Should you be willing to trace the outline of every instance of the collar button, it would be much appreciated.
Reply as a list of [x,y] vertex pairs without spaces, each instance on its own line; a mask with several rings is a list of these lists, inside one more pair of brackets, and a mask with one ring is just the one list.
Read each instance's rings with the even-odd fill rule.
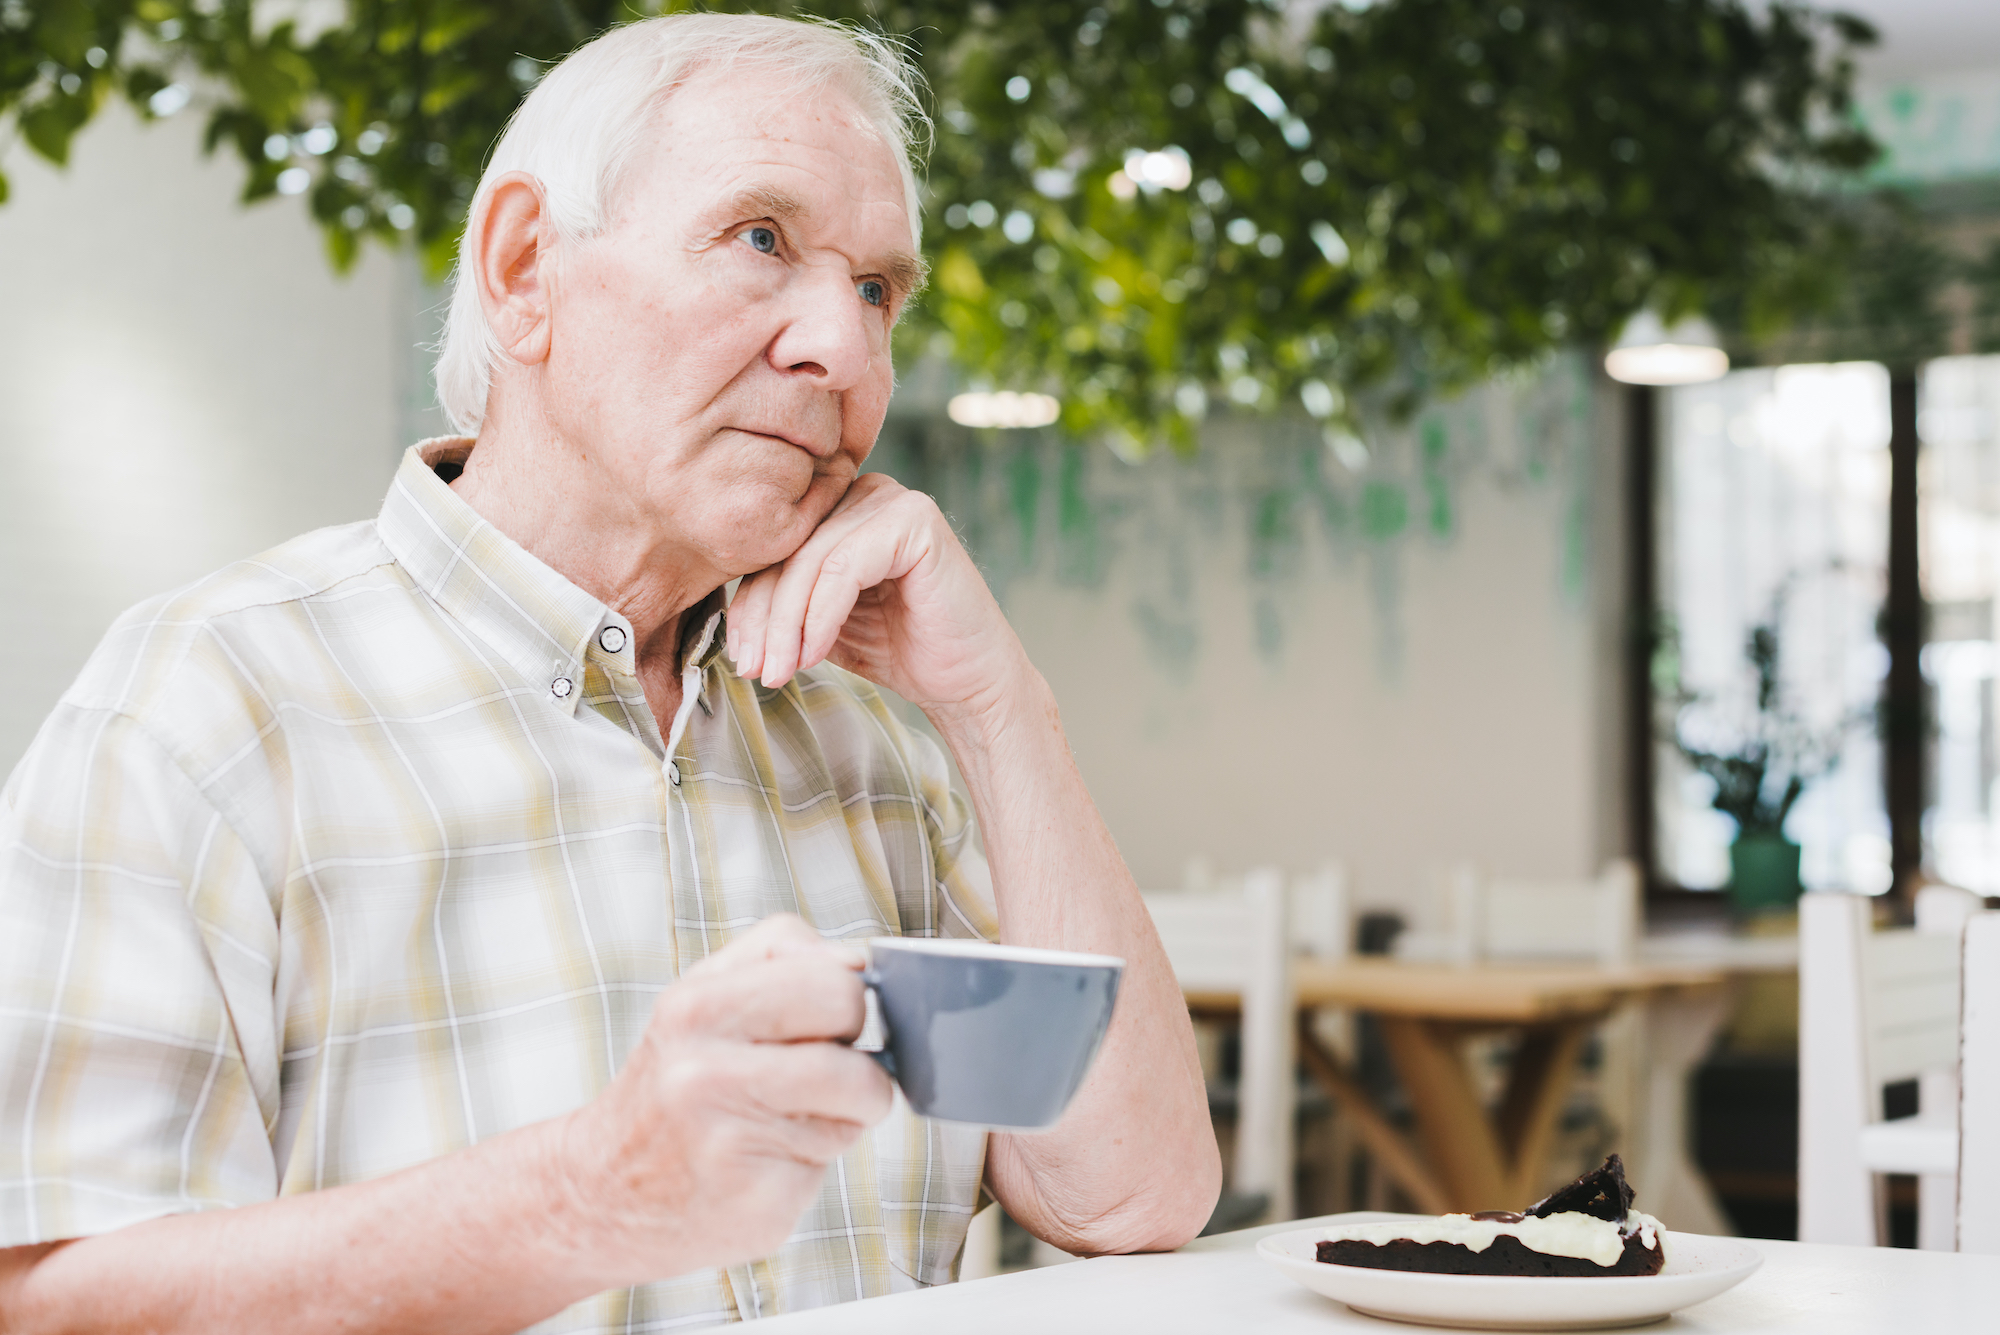
[[611,625],[603,628],[598,638],[599,645],[605,652],[615,654],[623,650],[627,642],[627,635],[622,627]]
[[567,676],[558,676],[552,682],[550,688],[551,694],[558,699],[566,699],[573,691],[573,681]]

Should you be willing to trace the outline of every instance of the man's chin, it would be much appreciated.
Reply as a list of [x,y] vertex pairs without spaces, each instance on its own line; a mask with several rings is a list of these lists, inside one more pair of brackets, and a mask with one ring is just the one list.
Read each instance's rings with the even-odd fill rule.
[[855,474],[840,477],[820,471],[803,478],[788,470],[747,470],[708,494],[706,506],[690,496],[692,503],[674,507],[692,530],[706,530],[707,546],[725,568],[748,574],[785,561],[805,543],[851,487]]
[[803,514],[798,505],[784,507],[782,514],[762,513],[741,513],[735,522],[725,524],[724,531],[718,534],[723,568],[747,574],[781,563],[794,554],[811,536],[818,526],[820,516]]

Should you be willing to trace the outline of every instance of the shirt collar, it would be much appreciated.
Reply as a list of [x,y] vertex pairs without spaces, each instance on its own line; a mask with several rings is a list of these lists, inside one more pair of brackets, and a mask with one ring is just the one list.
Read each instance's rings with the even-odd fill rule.
[[[595,660],[605,671],[633,675],[637,651],[629,621],[502,534],[453,491],[437,470],[442,465],[455,474],[472,452],[474,441],[466,437],[437,437],[407,449],[376,521],[382,540],[420,589],[499,653],[515,669],[544,690],[550,703],[572,715],[583,694],[585,664]],[[724,591],[719,588],[683,617],[680,654],[684,668],[705,669],[720,652]]]

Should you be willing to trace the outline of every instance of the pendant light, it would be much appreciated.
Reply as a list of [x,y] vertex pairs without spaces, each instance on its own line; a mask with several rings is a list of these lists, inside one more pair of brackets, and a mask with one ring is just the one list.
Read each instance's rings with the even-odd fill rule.
[[1629,320],[1612,350],[1604,358],[1608,376],[1624,383],[1659,386],[1688,385],[1717,379],[1729,370],[1729,359],[1711,325],[1699,317],[1685,318],[1668,330],[1653,310],[1645,308]]

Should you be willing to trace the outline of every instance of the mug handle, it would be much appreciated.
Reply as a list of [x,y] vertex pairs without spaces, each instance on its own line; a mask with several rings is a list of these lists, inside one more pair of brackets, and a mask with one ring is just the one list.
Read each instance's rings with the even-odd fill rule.
[[893,1078],[898,1077],[893,1055],[888,1045],[890,1036],[886,1014],[879,1002],[879,986],[882,980],[881,975],[870,966],[862,971],[860,977],[871,998],[875,1000],[874,1012],[880,1025],[880,1034],[883,1045],[880,1049],[857,1049],[873,1059]]

